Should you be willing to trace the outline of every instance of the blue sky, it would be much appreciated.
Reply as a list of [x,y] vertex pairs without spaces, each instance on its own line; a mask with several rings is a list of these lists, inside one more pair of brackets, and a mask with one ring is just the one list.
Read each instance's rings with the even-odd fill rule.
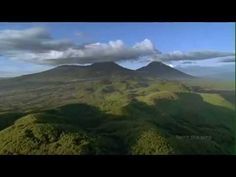
[[[148,39],[155,48],[164,54],[176,51],[180,51],[183,53],[198,51],[212,51],[234,53],[235,51],[235,23],[211,23],[206,23],[0,23],[0,41],[1,39],[1,31],[11,30],[20,31],[35,28],[44,28],[53,40],[68,40],[77,45],[96,43],[102,43],[106,44],[110,41],[116,41],[115,45],[119,44],[116,40],[121,40],[127,48],[131,47],[140,42],[146,39]],[[1,49],[1,41],[0,43],[0,76],[9,76],[25,74],[45,70],[51,68],[47,65],[44,65],[33,62],[17,59],[17,55],[11,57],[5,52],[6,48]],[[130,68],[136,68],[147,64],[141,60],[126,60],[124,61],[118,61],[124,66]],[[207,67],[213,67],[217,63],[213,60],[199,60],[197,63],[195,60],[196,68],[201,62],[206,63]],[[175,64],[176,67],[182,69],[189,66],[188,65],[182,66],[180,61],[167,61],[167,64]],[[7,43],[12,37],[9,38],[3,37],[2,40],[6,40]],[[226,64],[231,65],[236,63],[235,62]]]
[[82,41],[76,35],[76,33],[83,33],[87,35],[88,39],[83,39],[82,42],[105,42],[120,39],[124,41],[129,45],[147,38],[152,40],[158,49],[164,52],[170,52],[174,50],[188,51],[199,50],[203,50],[205,49],[210,50],[231,51],[235,50],[234,37],[235,39],[235,28],[234,23],[213,23],[208,22],[202,23],[192,23],[188,22],[176,23],[164,23],[0,23],[0,30],[12,29],[19,30],[35,27],[44,27],[48,29],[54,38],[68,38],[79,43]]

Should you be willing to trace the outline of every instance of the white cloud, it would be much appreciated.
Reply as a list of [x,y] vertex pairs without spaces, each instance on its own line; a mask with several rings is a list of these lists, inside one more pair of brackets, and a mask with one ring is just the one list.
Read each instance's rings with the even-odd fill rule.
[[169,63],[167,63],[165,64],[171,67],[174,68],[174,65]]
[[[42,28],[30,28],[32,29],[16,30],[4,30],[0,31],[0,56],[4,56],[10,59],[26,61],[32,63],[48,65],[71,64],[81,64],[111,61],[118,62],[126,60],[138,60],[144,56],[148,60],[160,61],[165,62],[178,61],[203,60],[221,57],[232,57],[223,59],[222,62],[232,62],[233,60],[234,53],[227,52],[209,51],[186,52],[176,51],[162,54],[156,49],[152,41],[148,39],[136,43],[132,46],[128,46],[121,40],[116,40],[105,43],[96,42],[79,46],[71,41],[64,39],[60,40],[54,39],[46,29]],[[77,36],[83,36],[83,33],[78,33]]]
[[155,49],[154,45],[149,39],[145,39],[141,42],[137,43],[133,46],[133,48],[143,50],[150,50],[154,51]]
[[45,64],[56,64],[54,65],[60,64],[79,63],[79,64],[99,62],[114,61],[128,60],[135,59],[145,56],[155,54],[156,52],[154,46],[150,40],[146,39],[145,40],[139,43],[137,43],[131,47],[127,47],[124,43],[123,41],[119,40],[114,41],[110,41],[107,43],[94,43],[85,45],[81,48],[67,48],[69,49],[62,51],[64,52],[58,51],[56,51],[48,53],[42,55],[38,55],[38,57],[37,61],[38,61]]
[[230,52],[226,52],[210,51],[204,51],[186,52],[186,53],[179,51],[174,51],[174,52],[163,54],[159,54],[152,56],[153,60],[162,61],[173,61],[190,60],[203,60],[215,58],[221,57],[225,57],[234,56],[235,54]]
[[52,39],[52,38],[47,30],[43,28],[30,28],[32,29],[18,30],[4,30],[0,31],[0,51],[2,55],[5,54],[11,53],[13,51],[42,52],[46,52],[50,50],[64,50],[70,47],[74,47],[75,45],[70,41],[65,39],[61,40],[56,40]]
[[[53,39],[49,32],[43,28],[30,28],[32,29],[18,30],[4,30],[0,31],[0,54],[14,60],[23,60],[29,62],[41,64],[53,64],[51,65],[77,63],[81,64],[88,63],[111,61],[118,61],[122,60],[135,59],[144,56],[150,55],[156,53],[155,48],[153,44],[150,40],[146,39],[140,42],[135,44],[131,47],[126,46],[122,40],[110,41],[106,43],[93,43],[79,46],[72,42],[68,40],[57,40]],[[77,35],[81,36],[81,32]]]

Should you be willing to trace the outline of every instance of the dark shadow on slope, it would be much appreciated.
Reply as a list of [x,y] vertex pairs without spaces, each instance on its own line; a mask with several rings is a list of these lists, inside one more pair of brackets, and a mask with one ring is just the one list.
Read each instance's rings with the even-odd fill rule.
[[24,113],[11,113],[1,114],[0,117],[0,130],[1,130],[10,126],[18,119],[24,116],[25,115],[33,114],[37,114],[37,120],[46,123],[61,123],[61,122],[75,125],[84,127],[84,128],[88,127],[92,127],[96,126],[100,123],[108,116],[97,108],[96,107],[85,104],[67,104],[69,105],[62,106],[57,108],[44,111],[35,111],[23,114]]
[[130,120],[126,118],[126,120],[114,120],[108,121],[100,126],[95,130],[95,134],[99,135],[105,139],[110,140],[112,147],[116,147],[111,149],[108,145],[103,146],[105,147],[104,152],[108,153],[109,154],[132,154],[132,150],[131,147],[136,144],[137,141],[141,135],[145,132],[149,130],[156,130],[156,126],[151,123],[145,121],[139,120]]
[[[78,127],[82,130],[96,137],[95,141],[95,145],[94,149],[96,149],[96,153],[99,154],[126,154],[126,150],[127,148],[125,144],[123,139],[118,135],[111,133],[103,133],[107,131],[102,128],[98,128],[105,125],[109,125],[109,122],[113,122],[112,120],[116,119],[115,120],[119,119],[116,115],[108,114],[102,111],[98,108],[97,107],[85,104],[70,104],[60,107],[59,107],[54,110],[50,110],[46,111],[46,113],[51,115],[60,117],[66,121],[66,123],[68,123]],[[113,127],[108,127],[112,129],[112,133],[114,131]]]
[[235,90],[215,90],[213,89],[207,90],[199,86],[192,86],[193,91],[201,93],[212,93],[219,94],[221,96],[226,100],[235,105]]
[[212,93],[219,94],[221,96],[226,100],[235,105],[235,90],[230,91],[226,90],[212,90],[211,92],[211,90],[206,93]]
[[235,97],[235,91],[223,91],[219,93],[222,97],[231,103],[235,105],[235,100],[236,102]]
[[60,117],[64,118],[66,122],[85,128],[90,128],[98,126],[103,121],[106,119],[107,115],[101,111],[96,107],[90,105],[84,104],[70,104],[54,109],[45,111],[45,113]]
[[23,113],[8,113],[4,114],[1,114],[0,117],[0,131],[8,127],[8,126],[12,126],[10,125],[14,124],[15,121],[24,115]]
[[[168,136],[179,153],[194,153],[192,154],[201,153],[205,154],[212,153],[232,153],[235,139],[234,134],[234,121],[235,111],[222,107],[213,105],[205,102],[203,100],[199,95],[191,93],[182,93],[177,95],[180,97],[176,100],[156,100],[155,105],[148,105],[142,102],[136,101],[138,100],[133,100],[129,105],[125,107],[123,111],[126,116],[138,120],[145,120],[148,122],[155,124],[157,128],[163,132],[167,138]],[[180,139],[176,139],[176,137],[194,137],[187,140],[186,147],[181,146],[184,141]],[[203,145],[196,137],[202,138],[207,137],[211,139],[207,141]],[[194,148],[194,144],[196,145]]]
[[[44,123],[57,126],[59,124],[64,129],[67,125],[67,124],[85,132],[88,134],[96,137],[93,146],[92,151],[97,154],[131,154],[132,150],[131,147],[136,144],[141,135],[150,130],[160,132],[163,137],[167,139],[174,149],[177,154],[227,154],[231,153],[231,149],[234,141],[233,130],[234,111],[222,107],[209,104],[203,101],[199,95],[190,93],[180,93],[178,100],[156,100],[155,105],[147,105],[146,103],[135,100],[131,101],[123,110],[124,116],[116,119],[110,119],[110,117],[115,115],[105,113],[96,107],[85,104],[71,104],[59,107],[54,109],[41,112],[40,114],[38,123]],[[211,137],[211,139],[202,141],[203,140],[180,138],[175,138],[177,137],[194,136],[206,136]],[[143,142],[149,152],[152,147],[147,143]]]
[[48,110],[43,112],[42,119],[39,123],[48,123],[53,125],[58,124],[64,127],[67,125],[72,125],[77,128],[84,131],[89,134],[96,137],[95,142],[95,148],[98,154],[130,154],[131,152],[130,147],[135,143],[142,133],[151,129],[155,129],[155,125],[152,125],[151,123],[139,120],[139,121],[130,120],[130,117],[124,117],[105,113],[96,107],[85,104],[69,104],[52,110]]

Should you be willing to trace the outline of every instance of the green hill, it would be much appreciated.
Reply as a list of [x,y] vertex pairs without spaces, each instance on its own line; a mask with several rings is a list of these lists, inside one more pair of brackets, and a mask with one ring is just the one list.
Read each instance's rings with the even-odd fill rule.
[[[140,75],[112,63],[104,64],[100,64],[90,66],[63,66],[42,73],[5,80],[0,83],[0,154],[108,154],[124,154],[129,155],[152,154],[233,154],[235,149],[235,101],[235,92],[231,90],[218,90],[209,87],[205,88],[198,81],[190,80],[172,80],[148,76],[140,77]],[[103,71],[107,67],[111,69]]]

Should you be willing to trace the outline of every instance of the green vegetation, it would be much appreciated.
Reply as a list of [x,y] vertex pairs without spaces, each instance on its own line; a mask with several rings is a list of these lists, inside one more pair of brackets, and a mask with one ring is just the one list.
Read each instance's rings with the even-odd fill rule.
[[164,138],[156,132],[154,131],[148,130],[150,131],[145,132],[141,135],[137,141],[137,142],[132,148],[132,150],[133,154],[150,155],[163,155],[172,154],[174,153],[173,149],[168,143],[165,138]]
[[220,106],[225,107],[230,109],[234,109],[235,107],[235,106],[223,98],[219,95],[217,94],[201,93],[201,95],[203,99],[203,101],[207,102],[211,104]]
[[235,81],[216,80],[208,79],[198,78],[193,80],[187,79],[189,80],[185,80],[181,81],[185,84],[187,84],[193,86],[198,86],[202,88],[211,89],[217,89],[221,90],[219,89],[228,90],[235,90]]
[[235,154],[235,91],[226,89],[224,90],[208,86],[204,87],[197,81],[189,81],[165,80],[154,77],[140,77],[113,75],[107,78],[76,80],[77,72],[73,71],[71,77],[68,72],[64,83],[57,77],[60,82],[46,81],[39,83],[40,76],[37,75],[35,82],[32,75],[21,83],[12,83],[8,80],[4,80],[0,89],[0,154],[66,154],[70,155],[99,154],[155,155],[170,154]]

